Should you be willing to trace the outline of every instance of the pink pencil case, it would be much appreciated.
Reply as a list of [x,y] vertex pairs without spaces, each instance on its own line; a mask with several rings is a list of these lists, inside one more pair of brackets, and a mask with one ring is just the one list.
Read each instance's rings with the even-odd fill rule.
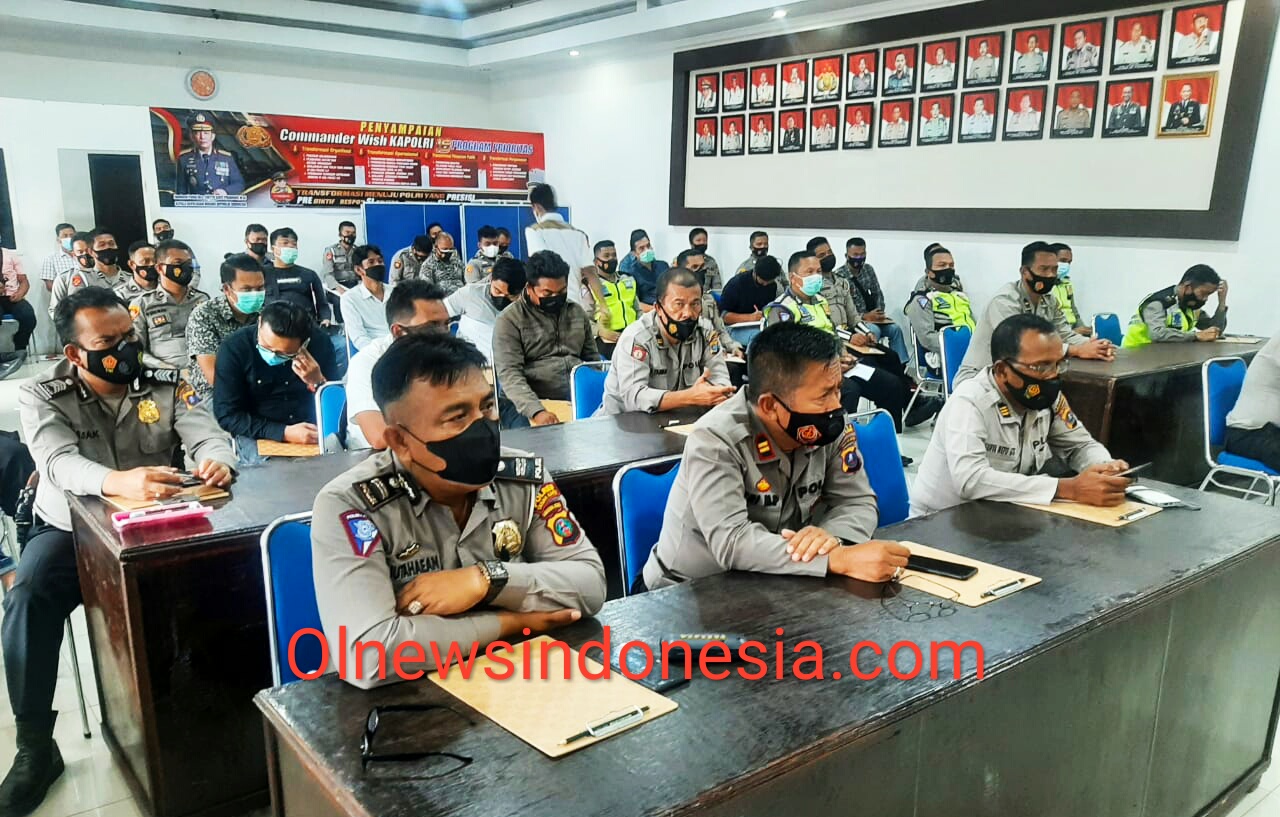
[[207,516],[214,509],[197,501],[171,504],[138,510],[116,512],[111,515],[112,525],[118,531],[123,531],[130,527],[165,522],[193,520]]

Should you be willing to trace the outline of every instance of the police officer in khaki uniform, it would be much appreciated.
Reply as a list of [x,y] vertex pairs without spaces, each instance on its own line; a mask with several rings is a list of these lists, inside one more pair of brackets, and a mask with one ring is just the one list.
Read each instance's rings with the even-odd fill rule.
[[420,269],[422,265],[433,253],[433,240],[426,235],[420,235],[415,237],[411,245],[398,251],[393,258],[390,282],[395,283],[401,281],[420,277]]
[[501,248],[499,230],[486,224],[477,231],[477,249],[475,254],[467,264],[464,273],[465,281],[469,284],[478,282],[486,279],[490,276],[499,257],[513,257],[508,253],[504,253]]
[[716,330],[702,316],[702,289],[697,277],[687,269],[671,268],[659,277],[656,290],[655,309],[643,315],[621,334],[606,380],[603,403],[597,413],[601,415],[637,411],[652,413],[690,406],[715,407],[734,393]]
[[159,274],[155,266],[155,247],[144,241],[139,241],[131,245],[126,263],[132,277],[114,286],[113,290],[126,304],[130,304],[141,295],[156,288],[159,278]]
[[[686,251],[696,253],[705,258],[703,287],[705,291],[722,289],[724,282],[716,259],[708,253],[708,233],[704,228],[698,227],[690,231],[689,235],[690,249],[681,253],[682,257]],[[673,267],[685,266],[679,256],[671,263]]]
[[77,234],[73,240],[73,250],[79,267],[75,270],[62,274],[55,281],[50,293],[49,310],[50,317],[54,316],[57,304],[71,293],[87,287],[99,287],[112,289],[124,283],[131,277],[131,273],[120,265],[122,258],[114,235],[108,231],[102,230],[87,234]]
[[869,540],[878,523],[876,499],[864,470],[855,434],[840,405],[841,349],[835,336],[809,326],[785,322],[762,331],[748,348],[751,377],[746,389],[700,418],[688,440],[666,509],[660,538],[644,567],[642,583],[651,589],[730,570],[817,576],[833,573],[869,581],[887,581],[906,565],[908,550],[897,543]]
[[173,238],[156,247],[156,269],[159,275],[159,285],[154,289],[138,297],[130,306],[135,328],[149,357],[163,365],[178,369],[185,369],[191,364],[186,341],[186,329],[190,316],[197,306],[209,300],[208,295],[191,287],[193,271],[189,246]]
[[976,325],[969,298],[960,288],[953,255],[947,248],[935,244],[926,251],[926,274],[910,297],[904,309],[913,329],[917,343],[925,352],[924,362],[929,369],[939,373],[941,365],[941,330],[948,326],[966,326],[972,332]]
[[41,802],[48,788],[64,768],[53,734],[55,713],[52,709],[65,618],[81,603],[70,512],[63,492],[84,496],[119,496],[134,500],[160,500],[181,492],[183,479],[169,466],[179,445],[185,448],[196,481],[221,487],[231,483],[234,458],[228,438],[177,371],[144,369],[141,348],[124,305],[109,288],[89,287],[73,293],[61,302],[54,319],[66,359],[20,389],[19,420],[40,476],[35,502],[35,522],[12,588],[4,597],[3,643],[8,692],[17,725],[17,758],[0,788],[0,814],[27,814]]
[[325,248],[321,271],[322,281],[327,289],[335,290],[339,294],[359,283],[352,258],[357,236],[356,226],[351,221],[342,221],[339,226],[339,241]]
[[709,257],[696,248],[684,251],[678,256],[676,266],[684,268],[699,278],[702,288],[702,318],[709,322],[718,334],[719,340],[725,355],[743,359],[742,369],[745,376],[745,348],[732,337],[725,324],[719,307],[708,283]]
[[[1038,315],[1018,314],[1005,319],[992,334],[989,351],[995,362],[955,389],[943,408],[911,492],[913,515],[922,515],[977,499],[1045,504],[1058,499],[1103,506],[1120,504],[1130,480],[1114,475],[1129,468],[1125,461],[1113,460],[1106,448],[1094,440],[1073,413],[1061,389],[1061,373],[1067,366],[1061,339],[1053,325]],[[1079,475],[1061,479],[1043,474],[1053,456],[1064,462]]]
[[[437,644],[442,654],[455,642],[463,651],[529,629],[540,632],[595,613],[604,603],[606,584],[602,562],[538,458],[500,447],[497,410],[484,356],[470,343],[444,333],[405,336],[391,345],[373,371],[373,394],[385,421],[388,447],[326,485],[316,499],[312,519],[314,574],[318,606],[335,665],[342,654],[355,667],[355,640],[380,642],[390,656],[403,644]],[[365,675],[344,678],[362,689],[397,679],[393,674],[382,680],[367,660]],[[401,665],[406,672],[434,669],[433,656],[420,652]]]
[[750,234],[749,241],[750,255],[738,266],[736,274],[753,271],[759,259],[769,255],[769,235],[763,231],[755,231]]

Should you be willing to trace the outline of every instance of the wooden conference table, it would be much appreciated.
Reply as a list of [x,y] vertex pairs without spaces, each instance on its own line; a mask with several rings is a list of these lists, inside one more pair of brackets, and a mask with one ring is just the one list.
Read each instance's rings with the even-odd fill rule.
[[1221,342],[1156,343],[1135,349],[1119,349],[1115,362],[1073,359],[1063,378],[1063,387],[1074,412],[1096,439],[1108,447],[1112,454],[1135,465],[1152,461],[1149,477],[1182,485],[1198,484],[1208,470],[1204,460],[1203,407],[1200,367],[1210,357],[1239,356],[1250,362],[1263,344]]
[[[883,530],[884,536],[930,544],[1043,577],[1043,583],[984,606],[912,623],[876,586],[850,580],[726,574],[607,604],[599,616],[557,633],[576,647],[610,626],[613,650],[630,639],[655,640],[668,632],[735,632],[763,640],[772,656],[775,628],[784,627],[788,653],[803,638],[822,644],[828,679],[802,682],[790,673],[758,681],[698,679],[672,692],[678,711],[557,760],[551,760],[425,680],[361,691],[331,676],[261,692],[256,702],[266,717],[275,814],[293,817],[521,814],[525,817],[588,815],[750,815],[856,813],[942,817],[985,814],[1054,816],[1223,814],[1256,783],[1269,763],[1279,667],[1280,511],[1214,495],[1194,495],[1203,512],[1168,511],[1118,530],[1013,506],[983,501]],[[448,776],[415,780],[413,764],[376,764],[361,772],[360,745],[365,718],[372,705],[446,703],[473,720],[403,713],[381,730],[379,752],[448,751],[475,758],[472,764]],[[961,680],[954,680],[950,654],[944,651],[937,679],[895,680],[884,661],[863,650],[860,669],[885,668],[872,682],[852,678],[846,657],[864,639],[883,646],[913,641],[928,659],[931,642],[977,640],[985,652],[985,679],[975,679],[975,652],[965,650]],[[933,599],[908,589],[908,599]]]
[[[82,590],[101,702],[104,736],[123,768],[137,801],[158,817],[232,815],[267,802],[266,762],[261,739],[261,721],[251,702],[254,694],[272,684],[259,539],[267,524],[281,516],[310,510],[320,487],[367,456],[357,453],[281,462],[243,471],[228,501],[210,503],[218,507],[202,524],[158,526],[120,536],[110,527],[110,508],[96,498],[70,497]],[[609,569],[611,593],[620,596],[616,534],[610,485],[615,470],[630,462],[681,452],[685,437],[661,429],[681,413],[662,416],[623,415],[503,434],[503,444],[540,453]]]

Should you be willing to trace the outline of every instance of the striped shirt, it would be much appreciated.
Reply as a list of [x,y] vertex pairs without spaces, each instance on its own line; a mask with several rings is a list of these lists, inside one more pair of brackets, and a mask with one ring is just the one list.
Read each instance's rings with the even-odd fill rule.
[[56,280],[62,273],[71,271],[79,267],[73,256],[61,250],[59,250],[44,258],[41,267],[41,279],[47,281]]

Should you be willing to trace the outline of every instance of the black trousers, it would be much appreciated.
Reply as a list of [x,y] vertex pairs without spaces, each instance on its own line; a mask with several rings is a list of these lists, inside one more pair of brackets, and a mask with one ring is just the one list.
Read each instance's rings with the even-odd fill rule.
[[13,301],[6,297],[0,296],[0,314],[10,314],[18,321],[18,330],[14,337],[14,347],[17,352],[26,350],[31,336],[37,324],[37,319],[33,308],[27,300]]
[[1225,449],[1230,453],[1256,460],[1275,470],[1280,471],[1280,426],[1269,424],[1261,428],[1252,430],[1246,430],[1227,427],[1225,438]]
[[36,521],[17,568],[15,582],[3,599],[4,619],[0,629],[9,697],[13,713],[17,719],[36,721],[48,718],[52,709],[61,646],[66,618],[82,601],[72,533]]

